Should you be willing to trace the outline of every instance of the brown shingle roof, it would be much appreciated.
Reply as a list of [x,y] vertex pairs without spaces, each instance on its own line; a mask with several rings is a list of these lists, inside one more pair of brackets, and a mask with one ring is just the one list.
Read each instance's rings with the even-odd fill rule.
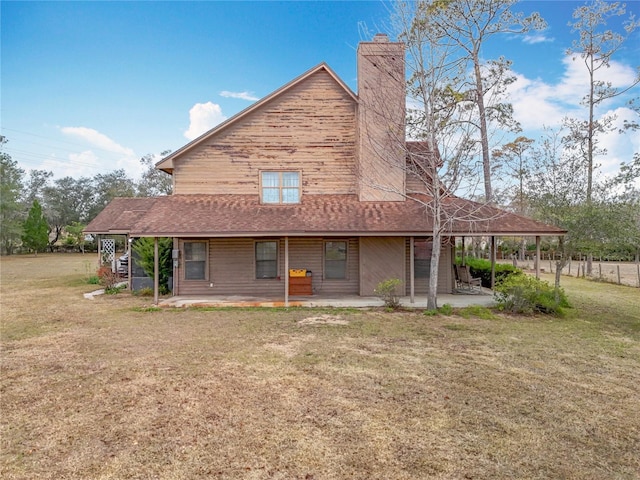
[[159,197],[155,198],[144,197],[134,198],[123,198],[119,197],[113,199],[87,226],[84,230],[85,233],[99,234],[118,233],[126,233],[130,232],[134,225],[153,205]]
[[[257,195],[173,195],[149,200],[144,206],[120,203],[125,200],[143,200],[139,199],[116,199],[84,230],[90,233],[103,233],[121,228],[128,222],[132,236],[183,236],[187,237],[301,235],[429,235],[432,227],[432,221],[425,205],[413,200],[401,202],[360,202],[356,195],[305,195],[300,204],[284,205],[261,205]],[[453,197],[445,201],[444,210],[455,218],[447,223],[446,233],[458,235],[555,235],[564,234],[563,230],[492,207]],[[109,212],[118,207],[128,209],[117,216]],[[109,226],[109,218],[114,218],[113,225]]]

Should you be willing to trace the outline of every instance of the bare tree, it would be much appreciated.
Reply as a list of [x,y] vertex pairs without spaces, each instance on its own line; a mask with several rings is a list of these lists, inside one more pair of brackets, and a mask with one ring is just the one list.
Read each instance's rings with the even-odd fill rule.
[[[575,22],[569,24],[573,32],[577,32],[579,36],[567,51],[567,55],[571,55],[575,60],[578,56],[583,60],[589,80],[587,93],[581,102],[588,109],[588,117],[586,121],[566,118],[564,124],[570,130],[565,142],[584,158],[587,173],[586,192],[586,201],[591,203],[593,191],[593,174],[596,167],[594,157],[606,154],[605,150],[598,148],[597,135],[612,130],[614,117],[608,116],[597,120],[595,109],[604,102],[624,94],[640,82],[640,70],[631,84],[621,88],[614,87],[612,82],[604,80],[599,71],[610,67],[612,56],[618,52],[628,37],[640,24],[632,13],[623,24],[624,33],[608,29],[602,29],[610,18],[626,15],[625,5],[618,2],[607,2],[603,0],[594,0],[590,3],[576,8],[573,14]],[[626,128],[639,128],[636,122],[626,123]]]
[[513,118],[511,104],[501,101],[506,88],[515,79],[509,74],[511,62],[503,57],[492,60],[485,60],[482,56],[482,48],[489,39],[497,35],[506,34],[524,34],[533,29],[538,30],[546,28],[546,23],[536,11],[526,18],[522,13],[515,13],[510,10],[517,0],[424,0],[418,2],[417,10],[419,17],[416,27],[428,20],[430,35],[440,39],[440,45],[446,42],[450,51],[449,61],[456,78],[456,89],[451,92],[457,102],[473,111],[476,115],[468,120],[479,132],[479,136],[484,184],[484,194],[486,202],[492,202],[493,196],[491,177],[491,162],[489,141],[491,124],[515,131],[520,131],[519,125]]
[[[529,158],[534,140],[523,136],[519,136],[511,142],[507,143],[500,148],[493,151],[493,159],[497,162],[493,165],[516,183],[507,187],[507,192],[512,199],[510,202],[512,210],[521,215],[527,214],[526,208],[525,181],[530,168],[530,158]],[[522,237],[520,241],[519,258],[521,261],[525,259],[526,238]]]

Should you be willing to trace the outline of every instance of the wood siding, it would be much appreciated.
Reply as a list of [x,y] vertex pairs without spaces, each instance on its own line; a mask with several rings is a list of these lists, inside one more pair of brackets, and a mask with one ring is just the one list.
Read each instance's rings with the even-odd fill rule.
[[342,87],[324,70],[320,70],[307,79],[226,129],[222,130],[209,141],[195,148],[176,160],[173,173],[175,194],[259,194],[259,171],[264,170],[289,170],[302,172],[302,194],[356,194],[355,158],[356,154],[356,106],[354,101]]
[[[285,279],[285,243],[283,238],[258,239],[246,238],[222,238],[208,240],[208,278],[204,280],[184,280],[183,259],[178,276],[177,295],[244,295],[253,296],[284,297]],[[311,270],[313,294],[327,295],[346,294],[359,294],[359,264],[358,239],[343,239],[348,242],[347,265],[347,280],[323,280],[323,250],[324,240],[320,238],[289,238],[289,268]],[[279,241],[278,270],[280,279],[255,279],[255,241],[274,240]],[[179,244],[182,251],[184,242],[182,239]]]
[[405,270],[405,241],[404,237],[362,237],[360,240],[360,267],[361,271],[360,288],[360,296],[369,296],[374,295],[374,290],[378,284],[382,281],[393,278],[401,279],[403,284],[399,288],[400,293],[405,290],[404,281],[406,277]]
[[[437,293],[442,294],[447,294],[452,292],[453,286],[453,273],[451,249],[450,245],[443,245],[441,253],[438,271],[438,286]],[[410,264],[411,260],[410,251],[410,238],[406,238],[406,283],[405,294],[410,296]],[[414,293],[417,295],[426,295],[428,292],[428,278],[416,278],[414,285]]]

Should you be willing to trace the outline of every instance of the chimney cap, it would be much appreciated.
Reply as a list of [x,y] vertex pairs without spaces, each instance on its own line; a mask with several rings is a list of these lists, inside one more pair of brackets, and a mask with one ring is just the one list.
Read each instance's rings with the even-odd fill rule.
[[373,41],[376,43],[385,43],[389,42],[389,39],[387,34],[383,33],[378,33],[374,36]]

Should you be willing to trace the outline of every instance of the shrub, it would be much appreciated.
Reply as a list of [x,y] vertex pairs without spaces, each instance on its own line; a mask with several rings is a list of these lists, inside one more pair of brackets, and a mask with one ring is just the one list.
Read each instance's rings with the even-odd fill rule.
[[537,279],[528,275],[522,274],[509,276],[495,287],[495,298],[498,304],[499,309],[515,313],[531,314],[537,312],[547,314],[561,315],[563,312],[563,308],[570,306],[564,292],[561,288],[554,288],[546,282]]
[[116,289],[116,285],[120,279],[117,273],[113,272],[110,267],[103,266],[98,269],[97,276],[99,278],[99,282],[104,288],[106,293],[111,293],[110,290]]
[[137,296],[150,297],[154,295],[154,292],[152,288],[146,287],[133,292],[133,294]]
[[446,303],[439,308],[439,312],[443,314],[444,315],[448,316],[453,314],[453,308],[451,304]]
[[[173,240],[170,238],[158,238],[159,283],[160,293],[164,294],[170,291],[168,283],[169,278],[172,274],[172,254]],[[136,255],[136,262],[141,266],[145,273],[150,278],[154,278],[154,238],[144,237],[135,240],[132,245],[132,249]]]
[[[465,260],[465,264],[469,266],[471,276],[475,278],[481,278],[482,286],[487,288],[491,288],[491,261],[484,259],[480,259],[471,257],[467,257]],[[495,266],[495,283],[498,284],[511,275],[522,273],[522,270],[510,264],[496,263]]]
[[395,310],[400,307],[400,298],[397,289],[401,285],[401,280],[394,278],[392,279],[388,279],[381,282],[377,285],[374,291],[375,295],[382,299],[385,305],[388,309]]

